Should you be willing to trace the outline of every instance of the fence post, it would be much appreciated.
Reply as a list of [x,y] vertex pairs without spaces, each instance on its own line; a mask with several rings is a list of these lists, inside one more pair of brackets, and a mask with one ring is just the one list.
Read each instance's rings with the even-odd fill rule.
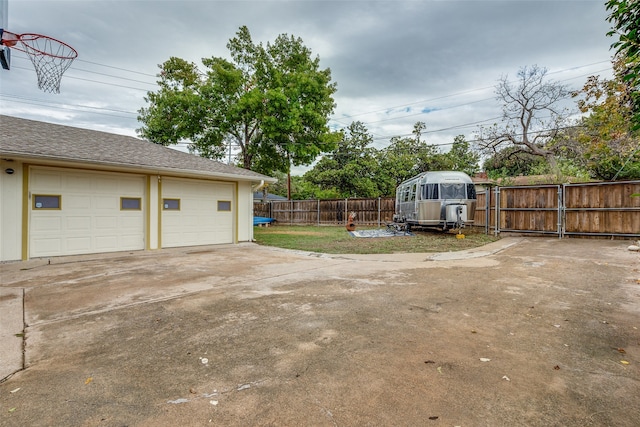
[[290,225],[293,225],[293,202],[294,201],[290,200],[290,208],[289,212],[290,216]]
[[320,199],[318,199],[317,202],[317,225],[320,226]]
[[558,223],[556,228],[558,231],[558,239],[562,239],[562,188],[559,184],[558,187]]
[[497,236],[500,232],[500,187],[496,185],[495,190],[495,224],[494,235]]
[[491,193],[491,189],[486,187],[485,192],[485,234],[489,236],[490,226],[490,209]]
[[378,226],[380,229],[381,225],[381,197],[378,197]]
[[345,223],[348,222],[348,198],[345,198],[345,204],[344,219]]
[[566,184],[563,182],[562,186],[558,185],[558,219],[559,237],[561,240],[564,236],[564,232],[566,227],[565,220],[565,200]]

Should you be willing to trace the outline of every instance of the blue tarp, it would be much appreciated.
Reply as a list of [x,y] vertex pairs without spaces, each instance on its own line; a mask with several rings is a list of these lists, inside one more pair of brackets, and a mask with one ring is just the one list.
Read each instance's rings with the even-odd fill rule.
[[276,221],[274,218],[262,217],[254,216],[253,219],[253,224],[254,226],[264,224],[270,224]]

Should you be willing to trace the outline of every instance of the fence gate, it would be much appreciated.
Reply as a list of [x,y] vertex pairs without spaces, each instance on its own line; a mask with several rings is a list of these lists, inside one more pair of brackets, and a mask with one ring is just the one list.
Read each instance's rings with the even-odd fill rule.
[[533,187],[495,187],[498,225],[498,231],[525,233],[548,234],[562,236],[562,187],[558,185],[542,185]]
[[495,207],[495,217],[490,219],[496,234],[503,232],[531,233],[556,235],[560,238],[569,235],[635,237],[640,237],[640,180],[627,182],[611,182],[510,187],[496,187],[491,193],[491,201],[487,206],[491,208]]
[[630,181],[628,182],[614,182],[571,184],[564,184],[563,190],[564,224],[563,235],[617,236],[624,237],[640,237],[640,181]]

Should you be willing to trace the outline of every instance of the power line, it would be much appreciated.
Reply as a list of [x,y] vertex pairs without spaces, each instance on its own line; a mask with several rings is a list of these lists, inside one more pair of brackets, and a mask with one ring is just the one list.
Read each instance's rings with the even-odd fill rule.
[[[82,108],[77,108],[70,106],[66,106],[60,109],[64,110],[79,111],[86,113],[93,114],[98,114],[104,116],[120,118],[130,120],[135,118],[113,114],[107,113],[101,111],[89,111],[82,109],[85,108],[93,108],[88,106],[82,106]],[[30,101],[22,101],[10,100],[7,102],[13,102],[23,104],[41,106],[53,108],[45,102],[39,102],[38,100]],[[102,110],[101,108],[93,107],[98,110]],[[124,112],[128,115],[129,113]]]
[[108,65],[84,60],[80,59],[77,59],[73,62],[82,62],[94,65],[102,66],[102,67],[114,69],[142,75],[153,77],[158,77],[154,74],[145,73],[141,72],[127,69]]
[[[450,109],[457,108],[488,101],[494,100],[495,96],[490,98],[486,98],[446,107],[438,108],[434,108],[428,111],[423,111],[415,113],[372,121],[369,121],[364,124],[372,124],[396,120],[404,118],[418,116]],[[602,69],[593,72],[578,76],[576,76],[559,81],[561,82],[565,82],[576,79],[593,75],[593,73],[597,73],[609,70],[607,69]],[[431,101],[450,97],[455,95],[449,95],[424,101],[425,102],[431,102]],[[361,113],[355,116],[362,115],[370,114],[372,113]],[[471,90],[463,93],[470,93],[478,90]],[[411,105],[417,104],[419,102],[411,104],[406,104],[405,107]],[[342,119],[354,116],[343,116]],[[383,112],[388,110],[379,110],[376,112]],[[392,107],[394,108],[401,108],[400,107]],[[581,68],[580,66],[575,68]]]
[[[450,109],[457,108],[488,101],[494,100],[493,96],[492,98],[487,98],[447,107],[435,108],[426,112],[422,111],[417,113],[410,114],[372,121],[366,122],[363,124],[367,125],[390,121],[405,119],[409,117],[414,117]],[[478,124],[492,120],[500,119],[498,117],[479,121],[479,122],[454,126],[446,128],[439,129],[435,131],[427,131],[422,133],[433,133],[462,128],[467,127],[471,125]],[[610,69],[606,69],[596,70],[596,71],[578,76],[571,77],[560,81],[561,82],[565,82],[576,79],[593,75],[600,72],[608,71]],[[374,136],[373,141],[392,138],[387,136]],[[432,98],[435,100],[449,97],[449,95],[437,98]],[[574,67],[568,70],[583,68],[584,66],[579,67]],[[406,134],[405,135],[401,135],[398,137],[409,136],[412,134]],[[555,71],[554,73],[565,71],[565,70]],[[368,113],[361,113],[361,115],[370,114]],[[378,112],[383,111],[387,111],[385,110],[378,110]],[[600,62],[589,65],[599,64]],[[473,92],[474,90],[466,92]],[[335,122],[339,123],[336,119]],[[345,117],[341,117],[342,120]]]
[[[100,111],[113,112],[137,116],[138,112],[131,112],[103,107],[96,107],[84,105],[74,105],[53,103],[30,98],[23,98],[17,95],[1,94],[0,97],[10,98],[10,102],[47,106],[77,111],[84,111],[116,117],[122,117]],[[393,110],[455,97],[485,90],[495,86],[488,86],[408,103],[388,108],[359,113],[338,118],[330,118],[335,123],[345,126],[342,122],[346,119]],[[390,121],[400,120],[408,118],[470,105],[488,101],[495,98],[485,98],[480,100],[471,101],[451,106],[434,108],[429,111],[421,111],[417,113],[407,114],[368,122],[364,124],[373,124]],[[149,85],[158,84],[143,81],[90,70],[76,68],[72,66],[71,70]],[[98,84],[147,92],[147,89],[83,78],[71,75],[66,78]],[[114,66],[83,60],[76,60],[79,62],[150,77],[157,77],[156,75]],[[463,124],[425,132],[426,133],[434,133],[467,127],[495,119],[487,119],[478,122]],[[589,64],[558,70],[548,73],[550,75],[583,68],[604,63],[610,61],[600,61]],[[561,80],[567,81],[609,70],[603,69],[586,74]],[[375,135],[374,140],[387,139],[391,137]],[[19,69],[28,70],[29,68],[14,66]],[[27,59],[16,55],[21,59]]]
[[104,76],[110,77],[133,82],[138,83],[146,84],[150,85],[157,86],[157,83],[152,83],[123,77],[111,75],[110,74],[102,73],[97,72],[83,69],[79,69],[74,67],[75,68],[72,68],[73,71],[77,71],[89,73]]
[[[49,101],[43,101],[38,99],[22,97],[14,95],[8,94],[3,94],[2,97],[13,98],[8,100],[11,102],[28,103],[26,104],[49,106],[53,107],[58,106],[63,106],[67,107],[67,104],[62,104]],[[87,105],[72,105],[71,108],[78,107],[82,109],[97,110],[97,112],[104,111],[120,113],[127,114],[138,114],[126,111],[103,107],[98,107]],[[116,117],[122,117],[121,115]]]
[[[119,76],[114,74],[110,74],[79,68],[72,65],[68,71],[75,71],[107,77],[114,79],[134,82],[152,86],[157,86],[157,82],[150,82]],[[91,82],[99,84],[108,85],[147,92],[151,89],[147,88],[143,88],[127,86],[123,85],[78,77],[68,73],[64,75],[64,79],[72,79]],[[11,69],[19,69],[29,71],[33,71],[33,67],[25,67],[15,64],[16,59],[22,60],[26,62],[30,62],[29,58],[21,54],[15,55],[15,53],[12,57]],[[88,61],[80,61],[86,63],[100,66],[145,76],[156,77],[155,75],[144,73],[138,71],[125,69],[104,64],[100,64]]]
[[[399,105],[382,109],[359,113],[341,117],[341,119],[346,119],[354,117],[358,117],[363,115],[372,114],[408,107],[415,105],[429,103],[439,100],[458,96],[494,88],[495,85],[483,87],[441,96]],[[591,66],[606,63],[610,63],[610,60],[605,60],[569,68],[557,70],[552,72],[547,73],[547,75],[556,74],[568,71],[572,71]],[[587,74],[566,79],[560,81],[567,81],[605,71],[609,71],[608,67],[607,69],[598,70]],[[489,100],[494,98],[486,98],[483,100]]]

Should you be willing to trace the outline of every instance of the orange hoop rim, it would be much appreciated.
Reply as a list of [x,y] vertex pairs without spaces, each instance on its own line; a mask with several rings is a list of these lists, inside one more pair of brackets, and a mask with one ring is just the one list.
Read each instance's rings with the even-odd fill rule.
[[[77,51],[72,47],[66,43],[52,37],[35,33],[29,33],[17,34],[3,29],[1,44],[24,52],[29,54],[44,55],[61,59],[75,59],[78,55]],[[30,43],[39,39],[43,39],[57,43],[69,49],[68,54],[59,54],[43,51],[31,45]],[[28,48],[18,47],[18,41],[27,47]],[[9,38],[5,38],[5,34],[12,36]]]

